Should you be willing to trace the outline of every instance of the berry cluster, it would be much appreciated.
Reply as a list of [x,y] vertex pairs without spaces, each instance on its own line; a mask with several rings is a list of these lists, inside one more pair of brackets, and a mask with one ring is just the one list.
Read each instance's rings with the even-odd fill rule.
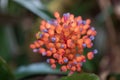
[[92,41],[93,41],[96,34],[95,28],[90,26],[91,21],[90,19],[84,20],[82,20],[81,16],[76,17],[75,18],[73,14],[67,13],[63,14],[63,15],[61,18],[58,12],[55,12],[54,15],[56,19],[55,19],[48,21],[41,21],[40,30],[36,35],[37,40],[32,44],[30,46],[33,50],[33,52],[37,52],[41,54],[42,56],[46,56],[50,57],[47,61],[51,66],[54,70],[56,67],[56,63],[60,64],[61,66],[61,71],[66,72],[68,70],[70,70],[72,72],[76,71],[80,72],[81,71],[82,63],[84,63],[86,60],[87,57],[89,60],[93,59],[95,53],[96,55],[97,51],[96,49],[87,53],[87,55],[85,55],[83,54],[84,48],[91,48],[93,45]]

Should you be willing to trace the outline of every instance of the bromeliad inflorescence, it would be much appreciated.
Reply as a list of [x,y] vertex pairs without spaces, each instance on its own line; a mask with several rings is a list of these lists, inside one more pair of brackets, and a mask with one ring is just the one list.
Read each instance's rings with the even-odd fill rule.
[[37,40],[32,44],[30,46],[33,50],[33,52],[37,52],[41,54],[43,56],[47,56],[50,58],[46,60],[48,61],[46,62],[50,63],[52,68],[55,69],[57,63],[61,65],[61,71],[66,72],[68,70],[70,70],[70,72],[74,72],[76,71],[80,72],[81,71],[82,63],[86,62],[87,57],[89,60],[93,59],[95,53],[96,55],[97,51],[96,49],[87,53],[87,55],[85,55],[83,54],[84,48],[91,48],[93,45],[92,41],[93,41],[96,35],[96,33],[95,28],[90,26],[91,21],[90,19],[84,20],[83,21],[81,16],[76,17],[75,18],[73,14],[67,13],[63,14],[63,15],[61,18],[58,12],[55,12],[54,15],[56,19],[53,19],[49,21],[41,21],[40,29],[38,33],[36,35]]

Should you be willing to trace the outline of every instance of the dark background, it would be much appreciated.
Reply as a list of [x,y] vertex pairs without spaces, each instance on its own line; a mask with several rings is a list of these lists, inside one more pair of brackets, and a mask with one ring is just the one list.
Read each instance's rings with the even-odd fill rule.
[[[30,75],[36,74],[40,74],[39,76],[44,77],[40,80],[46,80],[47,77],[52,80],[52,78],[57,78],[63,75],[63,76],[66,74],[59,72],[55,72],[51,70],[46,70],[47,67],[50,68],[46,63],[44,63],[46,58],[45,57],[41,57],[41,55],[32,52],[32,51],[29,47],[30,43],[32,43],[35,39],[35,34],[38,30],[39,29],[40,21],[43,19],[47,20],[53,18],[53,12],[58,11],[61,15],[66,12],[70,12],[76,16],[82,16],[84,20],[85,19],[89,18],[93,21],[91,25],[95,27],[97,31],[97,35],[95,40],[94,43],[94,48],[98,49],[99,52],[92,61],[87,61],[83,68],[85,72],[92,72],[97,74],[100,78],[100,80],[107,80],[106,77],[108,77],[108,80],[117,80],[116,76],[117,77],[119,77],[120,69],[120,1],[118,0],[0,0],[0,57],[4,59],[7,63],[9,67],[18,79]],[[44,66],[40,68],[39,67],[39,66]],[[1,64],[0,64],[1,67],[3,65]],[[87,51],[86,49],[85,52]],[[59,70],[59,65],[58,68]],[[50,74],[55,74],[53,75]],[[2,76],[1,79],[3,78]]]

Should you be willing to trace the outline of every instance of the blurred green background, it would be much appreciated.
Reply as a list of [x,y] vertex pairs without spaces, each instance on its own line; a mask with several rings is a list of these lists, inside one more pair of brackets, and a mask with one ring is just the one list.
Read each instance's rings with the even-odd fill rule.
[[[62,73],[58,70],[59,68],[55,70],[51,70],[51,69],[48,64],[45,63],[45,61],[46,57],[41,57],[41,55],[31,52],[33,51],[29,48],[29,44],[33,42],[35,39],[35,34],[38,30],[39,29],[40,21],[43,19],[48,20],[52,18],[53,18],[53,12],[58,11],[61,15],[66,12],[69,12],[77,16],[79,15],[83,17],[83,19],[88,19],[89,17],[92,21],[91,25],[95,27],[98,33],[94,42],[94,48],[98,49],[99,52],[92,61],[87,61],[84,65],[83,70],[86,72],[92,72],[97,74],[100,78],[100,80],[120,80],[120,75],[119,77],[120,69],[120,17],[120,1],[118,0],[0,0],[0,76],[0,80],[14,80],[14,78],[22,80],[45,80],[49,79],[50,80],[57,79],[62,76],[66,76],[66,73]],[[7,78],[3,77],[8,75],[12,75],[6,79]],[[32,78],[30,79],[23,79],[25,78]],[[85,52],[86,54],[87,50],[86,48]]]

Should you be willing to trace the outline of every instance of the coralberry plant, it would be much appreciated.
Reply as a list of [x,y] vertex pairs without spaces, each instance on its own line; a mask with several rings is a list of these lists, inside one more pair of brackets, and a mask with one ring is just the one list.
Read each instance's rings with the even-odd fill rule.
[[29,46],[33,49],[33,52],[37,52],[43,56],[47,56],[48,58],[46,61],[52,66],[50,67],[54,69],[56,68],[56,64],[60,64],[61,66],[60,70],[64,72],[65,72],[68,70],[70,70],[70,74],[71,74],[76,71],[80,72],[81,70],[82,64],[87,61],[86,60],[87,58],[90,60],[94,58],[94,54],[98,53],[97,52],[97,50],[95,49],[87,53],[87,55],[85,55],[83,54],[84,50],[84,48],[92,48],[93,44],[93,40],[94,40],[96,35],[96,31],[95,28],[90,26],[91,21],[90,19],[82,20],[82,17],[80,16],[76,17],[75,18],[73,14],[67,13],[63,14],[63,15],[61,18],[58,12],[55,12],[54,15],[56,19],[48,20],[50,21],[44,21],[46,20],[41,21],[40,28],[38,32],[36,34],[36,38],[37,40]]

